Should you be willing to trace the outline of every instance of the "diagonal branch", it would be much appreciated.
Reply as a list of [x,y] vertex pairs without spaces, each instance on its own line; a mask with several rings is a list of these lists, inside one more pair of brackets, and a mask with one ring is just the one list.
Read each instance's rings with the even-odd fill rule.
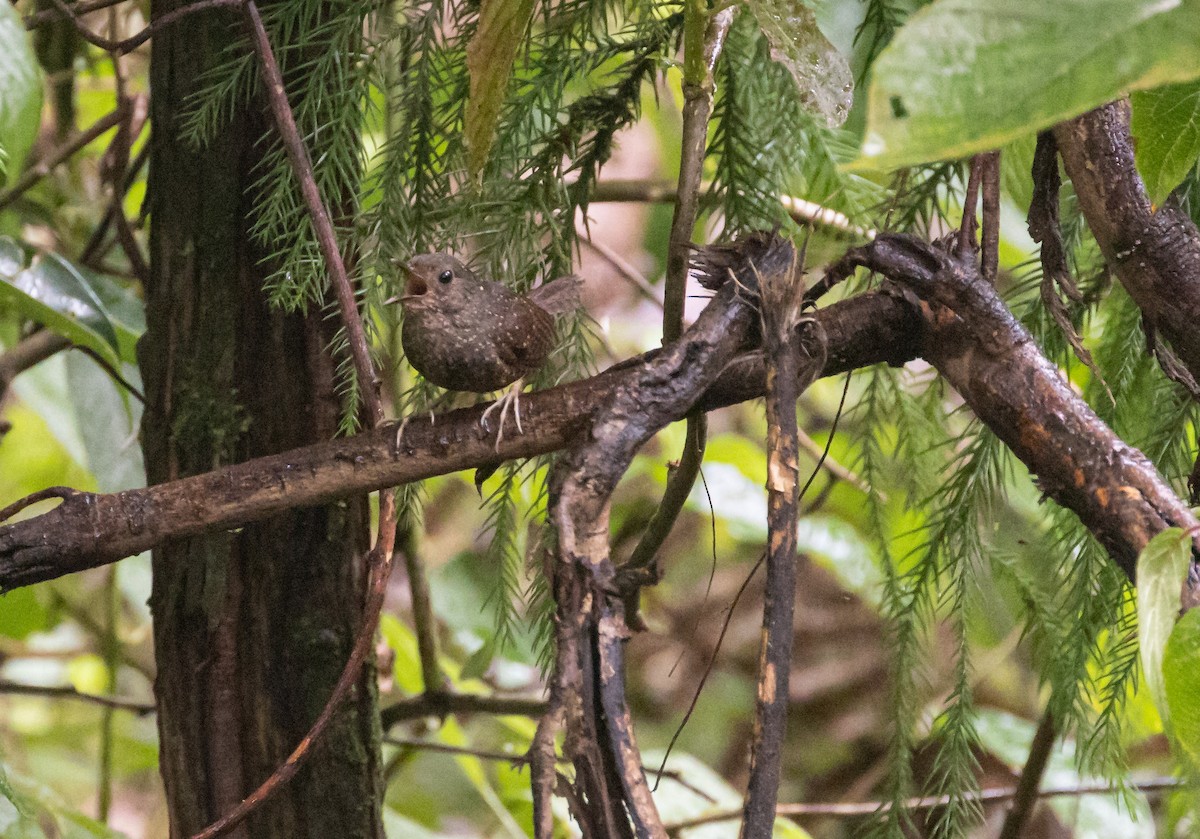
[[1105,258],[1141,310],[1149,333],[1164,336],[1180,359],[1176,362],[1168,349],[1157,353],[1166,374],[1187,384],[1194,395],[1198,392],[1196,382],[1200,381],[1200,308],[1200,232],[1188,216],[1170,204],[1154,209],[1136,168],[1130,128],[1130,104],[1124,100],[1109,104],[1058,126],[1054,132],[1065,168],[1072,181],[1083,213]]
[[[954,258],[932,245],[910,236],[885,235],[865,247],[853,249],[829,270],[832,275],[846,275],[856,266],[866,267],[913,291],[921,300],[926,326],[923,354],[958,391],[975,413],[1026,464],[1043,493],[1077,514],[1132,581],[1138,553],[1155,534],[1169,527],[1197,528],[1196,520],[1143,454],[1120,439],[1074,391],[1059,369],[1044,356],[1029,333],[1018,323],[974,264]],[[1200,596],[1200,574],[1194,561],[1185,604],[1194,606]]]

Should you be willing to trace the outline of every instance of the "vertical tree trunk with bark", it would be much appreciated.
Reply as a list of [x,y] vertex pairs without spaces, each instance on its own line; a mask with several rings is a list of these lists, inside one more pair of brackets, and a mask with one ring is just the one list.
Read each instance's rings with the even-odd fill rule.
[[[319,316],[286,315],[268,307],[263,294],[263,255],[249,239],[257,162],[271,125],[265,104],[237,113],[210,148],[194,149],[180,136],[189,97],[239,25],[238,14],[216,9],[156,34],[151,64],[153,145],[148,200],[151,213],[151,281],[146,290],[148,330],[138,349],[148,398],[142,439],[150,482],[159,482],[329,438],[334,434],[340,408],[334,390],[333,365],[325,350],[330,337]],[[162,773],[171,811],[172,836],[187,837],[227,811],[266,778],[296,745],[324,704],[352,645],[360,614],[369,515],[364,497],[347,502],[296,511],[231,532],[174,541],[153,552],[153,606]],[[230,835],[260,837],[381,837],[378,719],[373,668],[367,667],[357,688],[298,777]],[[183,2],[154,2],[152,16],[159,16]]]

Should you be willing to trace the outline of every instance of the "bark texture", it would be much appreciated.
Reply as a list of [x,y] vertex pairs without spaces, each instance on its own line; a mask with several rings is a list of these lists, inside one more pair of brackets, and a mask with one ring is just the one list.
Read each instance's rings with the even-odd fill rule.
[[[196,15],[187,26],[167,29],[157,36],[151,66],[154,136],[149,190],[152,278],[146,289],[148,330],[138,349],[148,397],[142,436],[149,481],[159,483],[330,438],[336,430],[337,408],[320,319],[286,315],[269,309],[262,292],[265,267],[249,239],[258,159],[269,124],[263,107],[237,113],[212,146],[195,152],[180,136],[183,107],[218,50],[231,39],[236,16]],[[172,837],[190,836],[235,804],[283,761],[318,713],[341,669],[359,621],[367,519],[365,499],[359,495],[337,503],[279,513],[235,532],[217,531],[162,542],[153,552],[153,606],[162,773],[170,806]],[[230,835],[273,837],[381,837],[378,739],[373,670],[367,669],[354,696],[297,780]],[[184,3],[155,2],[154,17]]]
[[1141,178],[1136,169],[1130,127],[1130,104],[1124,100],[1109,104],[1058,126],[1054,133],[1067,172],[1073,184],[1087,222],[1110,266],[1142,311],[1148,332],[1166,337],[1182,364],[1186,377],[1173,368],[1173,359],[1160,357],[1165,371],[1197,393],[1200,376],[1200,273],[1200,232],[1187,216],[1174,206],[1152,207]]

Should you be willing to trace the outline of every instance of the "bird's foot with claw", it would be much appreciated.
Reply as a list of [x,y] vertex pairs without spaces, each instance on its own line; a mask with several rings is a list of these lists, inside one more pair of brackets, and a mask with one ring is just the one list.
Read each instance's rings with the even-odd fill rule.
[[480,419],[480,424],[486,428],[488,416],[498,409],[500,414],[495,448],[498,452],[503,438],[505,420],[511,408],[513,413],[518,433],[523,435],[523,429],[521,423],[519,397],[524,384],[524,379],[519,379],[507,390],[503,396],[487,408]]
[[[413,416],[411,415],[405,416],[398,424],[394,444],[394,451],[399,452],[404,433]],[[435,424],[435,414],[431,407],[429,411],[429,417],[431,425]]]

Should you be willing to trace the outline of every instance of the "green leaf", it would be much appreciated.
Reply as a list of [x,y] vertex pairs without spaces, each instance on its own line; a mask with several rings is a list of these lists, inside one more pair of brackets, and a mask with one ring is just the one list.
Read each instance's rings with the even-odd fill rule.
[[39,67],[21,16],[10,3],[0,3],[0,147],[4,160],[0,162],[0,174],[19,172],[38,132],[42,100],[42,84]]
[[1139,555],[1137,566],[1137,606],[1140,653],[1147,687],[1164,720],[1168,719],[1167,701],[1163,684],[1163,654],[1180,610],[1182,586],[1190,563],[1192,540],[1181,528],[1169,528],[1154,536]]
[[495,656],[496,649],[495,638],[490,638],[466,660],[460,674],[460,679],[477,679],[483,677]]
[[1132,91],[1200,77],[1200,0],[1057,0],[936,0],[910,18],[875,63],[868,95],[867,124],[860,155],[850,168],[885,169],[960,157],[999,147],[1021,135],[1046,128]]
[[48,621],[47,611],[38,599],[33,588],[28,587],[13,590],[0,595],[0,635],[16,639],[23,639],[33,632],[46,629]]
[[1200,609],[1193,609],[1185,614],[1177,623],[1166,646],[1162,666],[1166,699],[1170,712],[1174,737],[1194,762],[1200,762]]
[[1173,189],[1181,183],[1200,157],[1200,80],[1134,92],[1131,98],[1132,106],[1131,130],[1136,142],[1135,151],[1137,167],[1145,182],[1151,201],[1157,206],[1162,204]]
[[464,116],[464,142],[467,148],[469,172],[473,178],[480,173],[487,162],[518,47],[523,39],[533,12],[533,0],[483,0],[480,7],[479,25],[467,48],[466,60],[470,79],[468,100]]
[[33,818],[35,814],[31,803],[13,787],[4,765],[0,762],[0,797],[12,804],[17,814],[23,818]]
[[[87,456],[87,466],[96,478],[97,488],[104,492],[116,492],[146,485],[142,454],[136,440],[141,418],[141,405],[105,371],[91,360],[78,353],[71,353],[65,358],[72,405]],[[136,369],[130,366],[121,372],[136,387],[140,385]]]
[[771,57],[787,68],[798,86],[801,101],[809,108],[822,116],[831,127],[839,126],[845,121],[853,100],[853,75],[845,58],[822,33],[812,10],[800,0],[748,0],[747,5],[753,13],[770,45]]
[[25,317],[43,324],[77,344],[91,349],[116,368],[121,360],[136,362],[135,342],[145,328],[144,315],[140,301],[128,291],[108,278],[72,264],[57,254],[51,253],[23,268],[23,253],[12,239],[0,238],[0,304],[7,300]]

